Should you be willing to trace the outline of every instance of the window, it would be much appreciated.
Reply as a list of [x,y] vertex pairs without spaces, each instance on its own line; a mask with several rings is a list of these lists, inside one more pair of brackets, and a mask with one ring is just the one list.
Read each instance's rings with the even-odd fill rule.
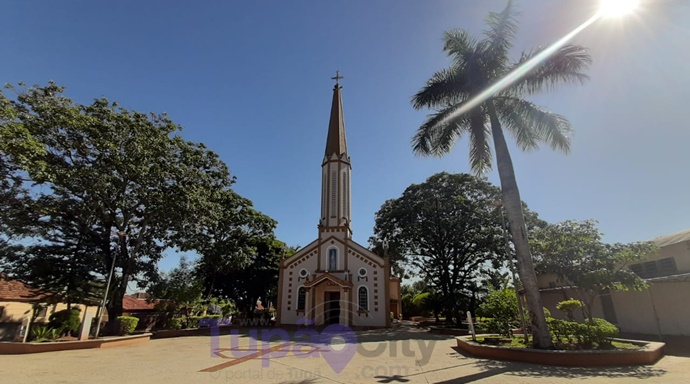
[[337,270],[338,263],[337,262],[337,250],[335,249],[330,249],[328,255],[328,270],[330,271]]
[[347,175],[344,171],[342,174],[342,216],[346,217],[347,215]]
[[358,275],[361,277],[365,277],[367,274],[367,270],[364,268],[360,268],[358,271]]
[[305,310],[306,296],[306,290],[304,287],[300,287],[298,290],[297,305],[297,310],[299,311],[303,311]]
[[43,318],[47,316],[47,310],[48,310],[47,306],[41,306],[37,309],[36,316],[38,318]]
[[309,274],[309,272],[305,269],[304,268],[300,270],[299,275],[302,278],[306,278]]
[[358,299],[359,311],[368,311],[368,291],[366,287],[362,286],[358,288]]
[[322,215],[325,216],[321,219],[325,219],[327,208],[327,174],[325,171],[322,176]]
[[331,217],[334,218],[336,217],[337,206],[336,205],[336,199],[337,193],[336,189],[337,181],[337,175],[336,171],[332,171],[331,182],[331,200],[332,198],[331,205]]
[[677,268],[674,257],[641,263],[631,265],[631,270],[639,276],[643,278],[648,278],[673,275],[677,273]]

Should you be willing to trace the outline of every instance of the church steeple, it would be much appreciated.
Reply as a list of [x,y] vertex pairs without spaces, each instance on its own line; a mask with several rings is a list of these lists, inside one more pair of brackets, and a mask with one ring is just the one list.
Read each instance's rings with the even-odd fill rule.
[[334,154],[339,156],[347,153],[347,149],[345,131],[341,93],[342,88],[339,84],[339,80],[343,78],[337,70],[336,76],[331,79],[336,79],[336,83],[333,89],[333,96],[330,117],[325,156],[329,157]]
[[319,224],[320,234],[333,233],[338,233],[347,238],[351,237],[350,179],[351,167],[347,150],[341,93],[342,87],[338,84],[341,77],[338,71],[333,79],[337,81],[333,89],[333,96],[329,122],[325,154],[322,164],[322,195],[321,216]]

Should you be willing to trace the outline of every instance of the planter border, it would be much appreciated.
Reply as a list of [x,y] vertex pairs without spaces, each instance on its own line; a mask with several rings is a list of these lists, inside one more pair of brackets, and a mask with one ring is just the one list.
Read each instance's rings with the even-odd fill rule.
[[627,342],[644,347],[639,350],[540,350],[528,348],[521,348],[481,345],[471,341],[469,337],[456,337],[458,348],[476,357],[492,359],[524,362],[544,365],[585,367],[596,366],[619,366],[654,365],[663,355],[663,348],[666,343],[621,339],[613,339],[617,341]]
[[135,335],[107,338],[73,341],[54,342],[32,343],[6,342],[0,342],[0,355],[5,354],[24,354],[50,352],[58,351],[84,349],[103,348],[117,347],[121,346],[137,344],[148,342],[152,334],[149,333]]

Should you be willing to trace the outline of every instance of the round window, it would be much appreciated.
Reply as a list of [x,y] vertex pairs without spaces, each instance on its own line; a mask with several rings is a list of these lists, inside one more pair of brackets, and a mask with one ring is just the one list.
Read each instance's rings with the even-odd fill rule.
[[364,277],[367,275],[367,270],[364,268],[360,268],[358,271],[359,276]]
[[309,274],[309,272],[305,269],[301,269],[299,273],[300,277],[307,277]]

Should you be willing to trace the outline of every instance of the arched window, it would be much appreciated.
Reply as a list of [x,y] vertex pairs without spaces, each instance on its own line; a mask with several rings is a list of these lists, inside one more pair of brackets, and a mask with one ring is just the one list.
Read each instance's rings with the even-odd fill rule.
[[358,302],[359,310],[362,311],[368,311],[368,291],[366,287],[362,286],[358,288]]
[[336,270],[338,269],[337,256],[337,250],[333,248],[329,249],[328,256],[328,270],[331,271]]
[[297,306],[297,310],[299,311],[303,311],[305,310],[306,296],[306,290],[304,287],[300,287],[298,290]]

